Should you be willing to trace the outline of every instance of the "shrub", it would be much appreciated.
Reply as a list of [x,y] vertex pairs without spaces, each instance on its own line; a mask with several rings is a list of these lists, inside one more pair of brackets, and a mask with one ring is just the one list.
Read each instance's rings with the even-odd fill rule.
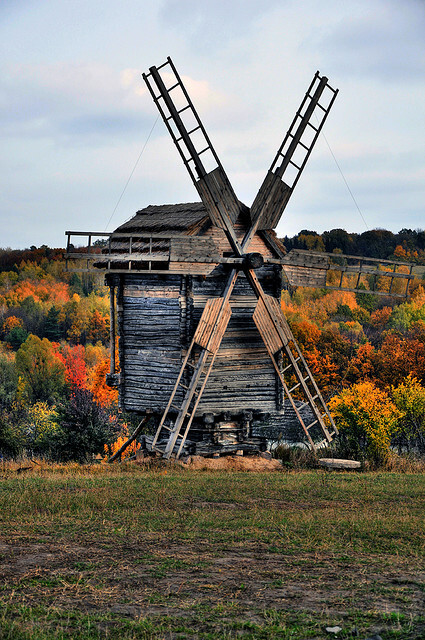
[[356,384],[333,397],[328,404],[330,410],[340,432],[340,437],[342,441],[354,455],[368,455],[375,461],[383,461],[388,457],[390,452],[391,438],[398,428],[398,423],[403,414],[391,400],[390,396],[386,392],[379,389],[370,380]]
[[410,375],[396,387],[392,386],[392,397],[397,408],[404,414],[399,423],[401,444],[410,448],[413,446],[417,447],[421,453],[425,453],[425,389],[414,376]]
[[75,387],[69,398],[56,407],[57,415],[55,419],[59,427],[55,435],[55,448],[57,457],[64,461],[76,461],[82,463],[87,462],[94,455],[99,453],[104,454],[104,445],[114,441],[119,431],[117,418],[112,416],[95,401],[92,393],[85,388]]

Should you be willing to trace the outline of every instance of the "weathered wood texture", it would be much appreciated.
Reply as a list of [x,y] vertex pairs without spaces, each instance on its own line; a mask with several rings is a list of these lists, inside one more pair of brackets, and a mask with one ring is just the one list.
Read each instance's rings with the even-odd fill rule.
[[120,357],[122,381],[120,387],[121,405],[126,410],[143,411],[150,408],[159,412],[166,404],[181,365],[182,337],[185,341],[186,297],[182,288],[182,278],[178,276],[122,276],[121,293],[122,302],[118,309],[120,333]]
[[265,179],[255,199],[251,208],[251,213],[252,221],[255,222],[260,218],[259,229],[271,229],[275,227],[279,221],[283,210],[292,192],[289,186],[282,181],[281,178],[270,171],[268,171]]
[[[148,409],[159,411],[166,405],[179,371],[186,349],[197,327],[207,299],[221,295],[226,272],[221,266],[210,277],[126,275],[121,276],[121,292],[119,296],[118,315],[120,335],[121,383],[120,391],[122,408],[126,410],[144,411]],[[282,397],[278,389],[275,372],[252,317],[257,303],[251,288],[244,275],[240,274],[230,301],[232,314],[219,350],[209,381],[196,414],[201,415],[205,412],[242,411],[248,409],[267,411],[278,411],[281,407]],[[276,288],[275,266],[267,266],[258,271],[266,292],[272,295],[278,295]],[[176,397],[176,403],[182,400]]]
[[214,225],[223,228],[227,227],[235,222],[240,212],[241,206],[237,199],[225,173],[221,166],[220,166],[203,176],[195,185]]

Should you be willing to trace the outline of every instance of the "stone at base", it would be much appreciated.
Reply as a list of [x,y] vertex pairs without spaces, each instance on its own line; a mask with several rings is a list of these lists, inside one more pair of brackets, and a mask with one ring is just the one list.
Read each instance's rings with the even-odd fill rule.
[[272,454],[268,451],[264,451],[259,454],[260,456],[261,457],[265,459],[270,460],[272,459]]
[[358,461],[341,459],[327,458],[320,458],[319,461],[319,465],[326,468],[333,469],[351,470],[360,468],[362,464]]

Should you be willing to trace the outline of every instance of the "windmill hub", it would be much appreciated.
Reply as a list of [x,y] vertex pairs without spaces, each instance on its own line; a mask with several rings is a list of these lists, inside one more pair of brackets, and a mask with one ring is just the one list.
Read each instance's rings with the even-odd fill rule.
[[254,253],[249,253],[245,255],[243,267],[249,269],[257,269],[262,267],[264,263],[264,259],[263,255],[257,252],[252,252]]

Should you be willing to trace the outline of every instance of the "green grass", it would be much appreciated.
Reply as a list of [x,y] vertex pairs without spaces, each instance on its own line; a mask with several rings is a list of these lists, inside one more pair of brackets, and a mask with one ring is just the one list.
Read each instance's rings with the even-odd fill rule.
[[362,638],[378,631],[384,640],[425,638],[424,602],[425,551],[424,538],[425,478],[424,474],[298,472],[257,473],[197,471],[168,467],[147,471],[135,465],[112,467],[41,469],[23,477],[5,469],[0,482],[0,601],[0,639],[97,638],[289,638],[296,640],[329,638],[324,628],[337,624],[344,629],[337,638],[350,638],[355,627]]

